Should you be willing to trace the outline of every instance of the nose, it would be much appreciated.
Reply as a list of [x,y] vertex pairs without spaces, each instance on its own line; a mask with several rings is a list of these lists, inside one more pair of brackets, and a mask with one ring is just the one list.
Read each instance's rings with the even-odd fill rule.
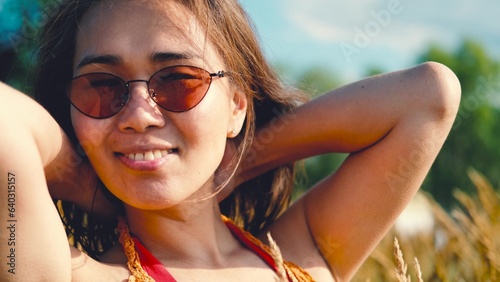
[[119,122],[118,126],[121,131],[126,132],[145,132],[147,129],[156,127],[161,129],[165,124],[165,118],[160,110],[158,105],[151,99],[148,81],[144,80],[132,80],[127,83],[129,94],[129,100],[119,114]]

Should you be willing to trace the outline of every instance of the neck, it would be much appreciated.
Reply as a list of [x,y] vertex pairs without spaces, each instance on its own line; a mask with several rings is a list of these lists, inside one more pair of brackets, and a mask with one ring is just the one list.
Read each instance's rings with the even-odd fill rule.
[[222,221],[217,199],[215,198],[193,203],[186,203],[166,210],[158,211],[141,210],[126,205],[127,220],[131,233],[141,241],[147,249],[163,263],[172,267],[185,261],[204,264],[217,264],[223,261],[223,257],[238,245]]

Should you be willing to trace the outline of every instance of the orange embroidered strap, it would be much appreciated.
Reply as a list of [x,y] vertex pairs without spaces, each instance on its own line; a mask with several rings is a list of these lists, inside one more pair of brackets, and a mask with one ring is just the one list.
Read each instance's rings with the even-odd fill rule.
[[[284,261],[281,256],[277,247],[271,248],[263,243],[248,232],[235,225],[229,218],[222,216],[223,220],[228,228],[236,238],[265,261],[271,268],[277,272],[278,276],[280,276],[280,269],[284,269],[286,276],[284,279],[292,282],[310,282],[314,280],[307,272],[300,267],[290,262]],[[268,233],[269,241],[273,242],[269,234]]]
[[147,272],[142,268],[137,252],[135,250],[134,242],[130,236],[128,227],[123,217],[118,217],[118,230],[120,234],[119,241],[122,245],[123,249],[128,261],[127,265],[132,274],[129,278],[129,282],[154,282],[155,280],[149,276]]
[[172,282],[176,282],[175,278],[167,270],[156,257],[149,252],[140,242],[138,239],[130,236],[128,228],[123,218],[120,218],[118,228],[120,232],[120,236],[119,240],[123,247],[125,253],[128,259],[128,269],[132,272],[132,276],[129,278],[129,282],[146,282],[153,281]]

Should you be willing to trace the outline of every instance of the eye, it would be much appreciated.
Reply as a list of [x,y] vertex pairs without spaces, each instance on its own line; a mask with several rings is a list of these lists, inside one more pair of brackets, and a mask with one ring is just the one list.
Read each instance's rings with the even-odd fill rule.
[[159,71],[154,77],[155,80],[160,83],[173,83],[190,81],[195,80],[203,80],[207,74],[205,70],[194,67],[188,66],[178,66],[174,67],[170,67]]
[[195,73],[190,73],[177,71],[177,72],[162,73],[159,77],[160,78],[159,80],[163,82],[171,82],[183,80],[198,79],[200,79],[200,76]]
[[121,85],[122,84],[119,79],[113,78],[97,78],[89,81],[90,85],[94,88],[113,87],[117,87]]

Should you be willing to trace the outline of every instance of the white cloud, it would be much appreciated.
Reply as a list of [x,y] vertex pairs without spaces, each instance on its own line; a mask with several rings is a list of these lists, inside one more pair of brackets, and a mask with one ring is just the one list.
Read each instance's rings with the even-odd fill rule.
[[455,43],[453,37],[445,30],[434,28],[430,26],[407,24],[402,24],[394,27],[390,32],[384,33],[381,32],[380,38],[374,39],[374,45],[390,46],[392,48],[401,52],[410,53],[420,52],[423,48],[427,47],[430,43],[437,42],[449,46]]
[[314,39],[321,42],[336,42],[344,40],[349,36],[349,32],[347,30],[336,25],[331,22],[322,20],[312,16],[312,14],[300,12],[292,11],[288,15],[289,19],[295,24],[296,28],[300,29],[304,33]]
[[359,7],[369,7],[373,6],[374,0],[361,0],[356,2],[356,5],[350,5],[351,3],[345,5],[326,0],[314,0],[310,1],[298,0],[284,0],[282,3],[282,8],[288,21],[293,25],[295,30],[298,30],[316,40],[323,42],[334,42],[346,40],[350,36],[350,32],[349,28],[353,22],[362,22],[364,19],[363,13],[359,13]]

